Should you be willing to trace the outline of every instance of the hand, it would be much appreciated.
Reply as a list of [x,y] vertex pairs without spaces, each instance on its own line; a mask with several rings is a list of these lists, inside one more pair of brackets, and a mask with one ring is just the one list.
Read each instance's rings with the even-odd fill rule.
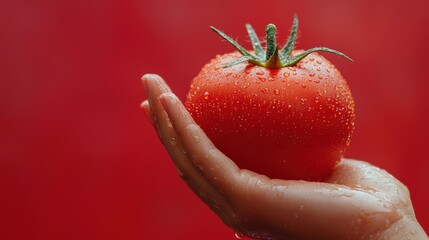
[[196,194],[222,219],[224,223],[236,231],[237,236],[245,236],[260,239],[410,239],[428,239],[415,217],[408,190],[404,185],[387,172],[362,161],[344,159],[339,163],[331,177],[325,182],[314,182],[273,179],[239,167],[230,159],[217,149],[193,119],[178,98],[174,95],[161,77],[147,74],[142,79],[148,98],[141,106],[156,130],[160,139],[169,153],[181,177]]

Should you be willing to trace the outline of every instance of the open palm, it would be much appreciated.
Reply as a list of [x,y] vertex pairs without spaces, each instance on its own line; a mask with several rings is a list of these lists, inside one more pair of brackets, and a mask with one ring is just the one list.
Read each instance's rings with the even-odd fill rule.
[[383,170],[362,161],[344,159],[339,163],[331,177],[325,182],[313,182],[290,180],[272,179],[248,170],[241,169],[230,159],[217,149],[193,119],[180,101],[171,91],[162,78],[156,75],[145,75],[142,79],[149,99],[142,103],[142,107],[157,131],[159,137],[169,153],[181,177],[196,194],[222,219],[224,223],[235,230],[238,236],[244,236],[261,239],[428,239],[426,235],[416,220],[407,188],[390,174]]

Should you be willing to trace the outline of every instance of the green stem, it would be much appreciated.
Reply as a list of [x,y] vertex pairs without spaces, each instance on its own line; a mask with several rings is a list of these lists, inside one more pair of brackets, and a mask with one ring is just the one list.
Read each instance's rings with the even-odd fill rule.
[[274,53],[276,48],[277,48],[276,43],[276,28],[274,24],[268,24],[266,27],[267,44],[266,48],[266,59],[264,60],[268,61]]
[[282,61],[279,54],[278,47],[276,43],[276,28],[274,24],[268,24],[266,28],[267,41],[267,45],[266,60],[264,66],[271,69],[274,69],[282,67]]
[[235,41],[224,33],[213,27],[210,28],[227,41],[244,56],[233,61],[225,66],[223,67],[229,67],[246,61],[252,64],[272,69],[294,66],[303,59],[310,54],[317,51],[334,53],[351,61],[353,60],[341,52],[325,47],[318,47],[307,50],[293,57],[291,55],[295,45],[298,28],[298,18],[295,14],[292,27],[288,40],[283,49],[279,52],[276,42],[276,26],[273,24],[268,24],[266,27],[267,44],[265,53],[256,34],[250,24],[247,24],[246,27],[252,43],[256,56],[252,55],[245,49]]
[[274,69],[283,67],[282,66],[282,61],[281,61],[278,49],[278,48],[276,45],[274,52],[268,60],[266,61],[265,66],[267,68]]

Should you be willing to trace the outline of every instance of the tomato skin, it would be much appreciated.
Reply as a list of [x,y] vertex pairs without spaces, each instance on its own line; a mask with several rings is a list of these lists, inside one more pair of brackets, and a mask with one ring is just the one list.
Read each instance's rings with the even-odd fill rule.
[[[195,120],[218,148],[241,168],[248,169],[272,178],[319,181],[329,176],[335,166],[339,162],[350,142],[355,120],[354,103],[349,87],[340,73],[328,60],[316,53],[310,54],[295,66],[272,69],[256,66],[246,62],[223,68],[228,63],[241,56],[237,52],[217,56],[209,62],[193,80],[185,105]],[[303,51],[292,51],[292,56]]]

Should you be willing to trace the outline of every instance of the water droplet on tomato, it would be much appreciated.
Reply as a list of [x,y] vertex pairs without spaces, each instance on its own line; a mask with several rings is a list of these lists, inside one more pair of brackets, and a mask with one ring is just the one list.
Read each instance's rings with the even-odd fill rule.
[[323,63],[319,60],[317,60],[316,63],[320,65],[321,64]]
[[302,84],[302,88],[306,88],[307,86],[308,85]]
[[257,78],[262,82],[265,82],[266,80],[266,78],[262,77]]
[[285,72],[283,75],[285,76],[283,77],[287,77],[286,78],[290,76],[290,73],[289,72]]
[[268,91],[268,88],[263,88],[265,89],[261,89],[261,92],[266,93],[268,93],[269,89]]
[[309,73],[310,78],[311,77],[315,76],[315,73]]
[[322,75],[318,75],[318,79],[323,79],[323,76]]
[[233,78],[239,78],[241,76],[239,74],[235,74],[234,73]]
[[264,75],[264,72],[261,70],[260,70],[255,73],[258,75]]
[[278,89],[274,89],[274,91],[273,91],[275,95],[279,95],[280,94],[280,90]]
[[209,92],[206,91],[204,94],[204,99],[206,99],[206,101],[209,97]]
[[315,103],[319,103],[319,101],[320,97],[315,97],[314,101]]
[[307,101],[307,99],[303,98],[299,101],[301,101],[301,104],[305,104]]
[[312,57],[309,58],[310,61],[314,61],[314,58]]

